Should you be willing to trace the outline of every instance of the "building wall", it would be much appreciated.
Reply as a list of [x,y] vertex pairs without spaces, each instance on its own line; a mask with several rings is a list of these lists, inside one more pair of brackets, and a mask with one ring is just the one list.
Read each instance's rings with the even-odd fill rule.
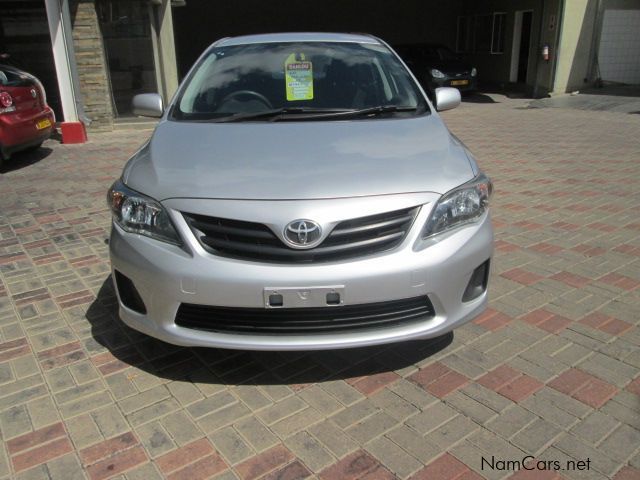
[[78,74],[85,115],[91,121],[86,127],[90,130],[112,130],[114,118],[107,67],[102,37],[95,8],[95,0],[70,0],[70,12],[73,34],[73,40]]
[[589,82],[588,75],[592,53],[592,47],[598,0],[565,0],[565,10],[562,23],[559,58],[554,88],[554,93],[561,93],[581,89]]
[[[487,0],[483,1],[467,0],[464,6],[465,15],[489,14],[496,12],[503,12],[507,14],[506,19],[505,46],[503,54],[477,53],[471,54],[471,59],[478,69],[481,82],[503,86],[509,83],[511,68],[515,20],[517,11],[532,10],[532,25],[529,55],[528,71],[525,91],[536,96],[543,96],[552,89],[552,79],[554,58],[557,53],[556,40],[558,34],[559,12],[560,5],[562,0]],[[550,60],[543,60],[541,53],[544,44],[550,47]]]
[[247,34],[298,31],[366,32],[380,37],[391,44],[415,42],[437,42],[455,46],[456,34],[456,20],[461,11],[464,0],[404,0],[396,2],[385,0],[325,0],[295,4],[296,12],[291,14],[293,4],[287,0],[245,0],[233,2],[225,2],[206,0],[187,0],[186,7],[174,8],[173,13],[177,55],[180,77],[184,76],[199,55],[213,42],[223,37]]
[[566,0],[565,11],[563,18],[560,44],[561,50],[554,87],[554,93],[562,93],[577,90],[592,85],[598,74],[594,65],[595,56],[599,48],[600,33],[602,26],[603,12],[610,9],[621,10],[640,10],[640,0]]

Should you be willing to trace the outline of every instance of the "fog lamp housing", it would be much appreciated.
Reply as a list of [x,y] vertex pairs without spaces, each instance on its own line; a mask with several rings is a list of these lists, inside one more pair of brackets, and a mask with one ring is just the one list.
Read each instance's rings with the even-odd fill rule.
[[487,287],[489,273],[490,261],[489,259],[475,269],[472,274],[468,284],[464,292],[462,299],[463,302],[467,302],[476,299],[485,292]]

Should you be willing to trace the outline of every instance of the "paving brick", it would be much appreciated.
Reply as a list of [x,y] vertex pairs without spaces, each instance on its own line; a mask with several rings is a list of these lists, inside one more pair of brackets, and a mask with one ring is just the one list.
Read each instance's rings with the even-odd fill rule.
[[331,395],[317,385],[314,385],[301,391],[299,395],[307,404],[311,406],[317,411],[325,415],[329,416],[344,408],[343,404],[338,401]]
[[382,434],[397,425],[397,421],[392,417],[383,412],[378,412],[373,415],[360,421],[347,429],[346,432],[353,438],[362,444]]
[[288,438],[285,443],[289,450],[313,472],[318,472],[334,462],[334,457],[320,442],[306,431],[302,431]]
[[156,464],[160,470],[165,475],[175,471],[179,470],[185,466],[205,457],[215,454],[215,451],[208,439],[202,438],[170,452],[164,454],[156,459]]
[[512,440],[513,444],[520,448],[524,451],[532,455],[537,455],[546,449],[563,431],[545,420],[537,417],[534,421],[527,425],[514,436]]
[[196,439],[201,437],[203,433],[184,411],[177,411],[161,418],[160,422],[171,437],[180,447]]
[[377,374],[366,376],[353,383],[351,385],[363,394],[363,395],[370,396],[396,381],[400,376],[394,372],[383,372]]
[[51,460],[73,451],[73,447],[68,438],[63,437],[54,440],[43,445],[38,446],[30,450],[15,454],[11,457],[11,461],[16,472],[20,472]]
[[579,423],[574,426],[570,431],[582,440],[594,446],[598,444],[621,424],[618,421],[612,417],[596,410],[592,412]]
[[403,421],[418,412],[418,408],[401,397],[389,389],[384,389],[371,397],[372,402],[379,408],[398,421]]
[[628,383],[629,379],[637,375],[637,368],[598,352],[595,352],[579,365],[580,369],[599,378],[607,383],[612,384],[620,388],[624,387]]
[[578,369],[572,368],[549,383],[550,387],[569,395],[593,407],[600,407],[616,394],[617,388],[601,380]]
[[80,458],[85,465],[90,465],[95,463],[100,460],[107,458],[119,452],[138,445],[138,441],[135,435],[131,431],[83,449],[79,453]]
[[401,379],[388,388],[399,396],[399,397],[404,399],[413,405],[419,408],[423,408],[438,402],[438,399],[425,391],[421,388],[413,383],[405,379]]
[[332,480],[338,478],[346,480],[353,480],[361,478],[389,479],[393,479],[394,475],[390,472],[369,454],[361,450],[358,450],[345,457],[333,465],[320,472],[319,477],[322,480]]
[[376,439],[366,444],[365,449],[378,460],[390,471],[398,478],[406,478],[413,473],[422,467],[422,463],[410,455],[396,444],[390,440],[383,436]]
[[402,425],[386,433],[385,436],[387,438],[424,464],[428,464],[441,454],[441,448],[430,443],[412,429],[404,425]]
[[6,445],[7,450],[11,456],[29,449],[66,436],[66,432],[64,426],[60,421],[56,423],[48,426],[20,436],[7,441]]
[[51,480],[83,480],[85,477],[83,468],[78,459],[72,452],[49,461],[46,464],[47,474]]
[[199,419],[198,425],[204,432],[208,434],[218,429],[232,424],[245,417],[251,413],[247,407],[240,403],[236,403],[224,408],[221,410]]
[[422,469],[418,473],[412,477],[412,480],[430,480],[434,479],[445,480],[454,480],[460,478],[469,471],[468,467],[453,456],[447,453],[446,453]]
[[9,439],[16,436],[24,434],[32,430],[31,420],[26,405],[16,405],[0,413],[0,430],[2,433],[3,439]]
[[496,468],[490,469],[487,462],[491,462],[493,457],[480,449],[475,445],[471,444],[467,439],[447,451],[465,465],[469,470],[465,471],[459,478],[463,478],[468,480],[477,479],[497,480],[505,476],[505,472]]
[[233,427],[229,426],[214,433],[209,437],[215,448],[224,458],[229,465],[234,465],[246,459],[254,454],[253,450],[245,441],[242,437]]
[[266,395],[262,394],[258,387],[251,385],[238,385],[235,389],[235,395],[253,411],[256,411],[272,404],[272,402]]
[[560,393],[555,394],[549,389],[543,388],[540,391],[524,400],[521,405],[530,411],[554,424],[566,429],[571,427],[577,423],[581,417],[590,411],[588,407],[581,403],[567,396]]
[[612,399],[601,408],[601,411],[615,418],[619,421],[640,430],[640,417],[638,414],[637,410],[629,407]]
[[330,420],[326,420],[309,428],[308,431],[322,443],[324,447],[336,457],[340,458],[352,452],[358,448],[358,443],[340,429]]
[[426,439],[431,443],[445,449],[450,447],[471,434],[479,428],[478,425],[473,422],[469,419],[463,416],[458,416],[426,435]]
[[308,407],[307,404],[301,399],[297,397],[290,397],[267,408],[258,412],[258,416],[265,424],[270,425]]
[[252,480],[272,471],[289,463],[296,457],[283,445],[278,445],[270,449],[243,462],[235,467],[236,471],[243,480]]
[[461,413],[480,424],[484,424],[497,416],[498,413],[460,391],[457,391],[447,397],[447,404],[452,406]]
[[406,424],[423,435],[443,425],[458,415],[458,412],[454,409],[443,403],[436,403],[418,414],[410,418],[406,422]]
[[578,459],[590,459],[591,467],[605,475],[610,475],[614,473],[618,467],[616,462],[596,449],[588,445],[572,435],[568,434],[555,441],[554,446],[560,450],[566,453],[573,458]]
[[467,383],[468,379],[462,375],[450,369],[441,363],[437,362],[426,367],[411,375],[409,379],[417,384],[436,397],[441,398],[447,395],[461,387]]
[[154,458],[175,448],[175,444],[168,433],[160,423],[161,422],[152,422],[139,427],[136,431],[142,445],[148,453],[150,457]]
[[637,451],[640,445],[640,431],[627,425],[621,425],[612,433],[598,446],[598,450],[610,457],[624,463],[631,457],[633,453]]
[[320,387],[333,396],[345,406],[350,406],[364,398],[363,395],[350,385],[342,381],[333,381],[329,382],[324,382]]
[[136,427],[143,424],[160,418],[172,412],[179,410],[180,406],[174,398],[169,398],[148,406],[126,416],[126,418],[130,425]]
[[153,463],[149,462],[141,465],[130,470],[126,472],[126,480],[160,480],[164,479]]
[[632,480],[636,479],[640,477],[640,470],[630,466],[626,466],[619,470],[613,478],[616,480]]

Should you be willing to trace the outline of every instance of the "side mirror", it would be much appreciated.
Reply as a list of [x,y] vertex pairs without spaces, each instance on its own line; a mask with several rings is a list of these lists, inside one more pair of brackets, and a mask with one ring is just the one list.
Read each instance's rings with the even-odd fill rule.
[[134,95],[132,102],[132,108],[134,115],[141,116],[158,118],[162,116],[164,109],[162,97],[156,93],[147,93],[143,94]]
[[435,105],[437,111],[444,111],[449,110],[455,108],[459,106],[461,102],[461,95],[459,90],[455,88],[447,87],[443,87],[435,89]]

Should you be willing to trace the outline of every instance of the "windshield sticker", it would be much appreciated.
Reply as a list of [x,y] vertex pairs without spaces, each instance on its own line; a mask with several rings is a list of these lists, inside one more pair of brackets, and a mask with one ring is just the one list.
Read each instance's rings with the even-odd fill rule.
[[305,60],[304,54],[300,54],[297,60],[295,52],[287,57],[285,64],[286,97],[288,101],[313,100],[313,76],[312,63]]

